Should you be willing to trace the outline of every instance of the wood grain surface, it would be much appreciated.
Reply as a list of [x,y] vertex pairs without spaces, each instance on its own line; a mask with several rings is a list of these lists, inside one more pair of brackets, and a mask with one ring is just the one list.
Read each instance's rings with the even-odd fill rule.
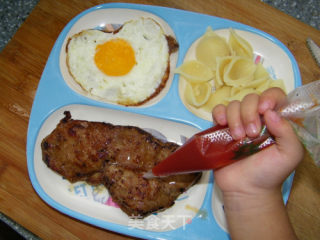
[[[46,239],[129,239],[129,237],[110,232],[73,219],[55,210],[42,201],[33,188],[28,176],[26,154],[26,145],[28,120],[38,83],[50,52],[59,34],[67,23],[79,13],[88,8],[109,1],[41,0],[0,55],[0,211],[8,216],[41,238]],[[150,0],[130,1],[125,2],[163,6],[197,12],[229,19],[249,25],[273,35],[285,44],[293,54],[298,63],[304,84],[320,79],[320,69],[312,58],[305,44],[306,37],[311,37],[320,45],[320,32],[309,26],[257,0],[200,0],[196,1],[172,0]],[[287,206],[288,213],[299,239],[319,239],[320,235],[320,169],[315,166],[307,153],[305,158],[296,171],[293,187]]]

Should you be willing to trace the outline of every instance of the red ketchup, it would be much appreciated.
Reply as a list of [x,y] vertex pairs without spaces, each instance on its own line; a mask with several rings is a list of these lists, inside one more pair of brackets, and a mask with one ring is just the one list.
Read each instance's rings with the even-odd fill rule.
[[257,138],[245,138],[237,141],[232,138],[229,128],[217,125],[213,127],[198,133],[193,136],[183,145],[153,168],[152,171],[153,175],[158,176],[165,176],[182,173],[186,173],[207,170],[214,170],[223,167],[252,154],[253,154],[273,144],[275,141],[269,134],[264,126],[260,134]]

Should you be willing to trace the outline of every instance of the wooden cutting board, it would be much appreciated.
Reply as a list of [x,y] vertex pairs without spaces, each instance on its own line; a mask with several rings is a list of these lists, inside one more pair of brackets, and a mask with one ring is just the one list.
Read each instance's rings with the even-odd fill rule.
[[[60,32],[69,21],[82,11],[88,8],[109,1],[41,0],[39,3],[0,55],[0,211],[7,215],[35,234],[44,239],[126,239],[128,238],[78,221],[55,210],[42,201],[33,189],[28,176],[26,156],[26,144],[28,120],[38,83],[50,52]],[[249,25],[273,35],[285,44],[293,54],[298,62],[304,84],[320,79],[320,69],[315,63],[307,49],[305,43],[306,38],[311,37],[320,45],[320,32],[313,28],[257,0],[207,0],[189,1],[177,0],[173,1],[165,0],[152,0],[130,1],[125,2],[155,5],[188,10],[229,19]],[[295,230],[300,239],[318,239],[320,235],[320,171],[306,153],[305,159],[297,169],[291,195],[288,202],[287,209]]]

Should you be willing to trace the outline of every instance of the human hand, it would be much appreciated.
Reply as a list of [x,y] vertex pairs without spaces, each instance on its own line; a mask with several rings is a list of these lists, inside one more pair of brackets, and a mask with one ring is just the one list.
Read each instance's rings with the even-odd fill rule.
[[271,88],[260,95],[250,94],[245,97],[242,102],[236,101],[231,102],[228,106],[220,105],[216,106],[213,110],[213,118],[217,124],[229,126],[233,138],[237,140],[246,136],[250,137],[254,137],[258,136],[261,129],[261,116],[263,117],[270,134],[274,136],[276,143],[264,150],[214,172],[215,180],[223,193],[229,193],[245,195],[257,195],[280,190],[282,183],[296,167],[302,159],[303,155],[303,148],[293,130],[289,122],[282,118],[274,111],[281,102],[287,96],[278,88]]
[[275,138],[276,143],[257,153],[218,170],[214,172],[215,181],[222,191],[223,195],[225,213],[227,220],[229,233],[232,239],[262,239],[297,239],[288,217],[282,200],[281,187],[282,183],[286,178],[295,168],[302,159],[303,155],[303,149],[290,124],[284,119],[279,117],[275,110],[281,101],[285,98],[285,94],[278,88],[273,88],[266,91],[259,96],[255,94],[251,94],[246,96],[241,103],[237,101],[231,103],[226,107],[222,105],[217,106],[213,111],[213,118],[219,125],[228,125],[232,136],[237,140],[246,136],[251,137],[257,137],[261,129],[261,118],[263,118],[269,132]]

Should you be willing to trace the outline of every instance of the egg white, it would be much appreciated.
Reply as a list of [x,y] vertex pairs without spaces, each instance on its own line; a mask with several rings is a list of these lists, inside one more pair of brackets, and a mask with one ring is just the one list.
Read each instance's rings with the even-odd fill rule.
[[[102,98],[108,101],[126,105],[134,105],[139,103],[150,97],[156,90],[162,81],[163,77],[166,73],[169,61],[169,49],[166,37],[160,25],[151,18],[140,18],[125,23],[118,33],[113,34],[97,30],[85,30],[73,36],[70,40],[67,46],[67,64],[70,72],[74,79],[87,91],[94,95]],[[105,43],[105,42],[116,38],[120,38],[125,40],[130,43],[135,53],[136,64],[127,75],[120,76],[109,76],[102,72],[96,65],[94,59],[97,45]]]

